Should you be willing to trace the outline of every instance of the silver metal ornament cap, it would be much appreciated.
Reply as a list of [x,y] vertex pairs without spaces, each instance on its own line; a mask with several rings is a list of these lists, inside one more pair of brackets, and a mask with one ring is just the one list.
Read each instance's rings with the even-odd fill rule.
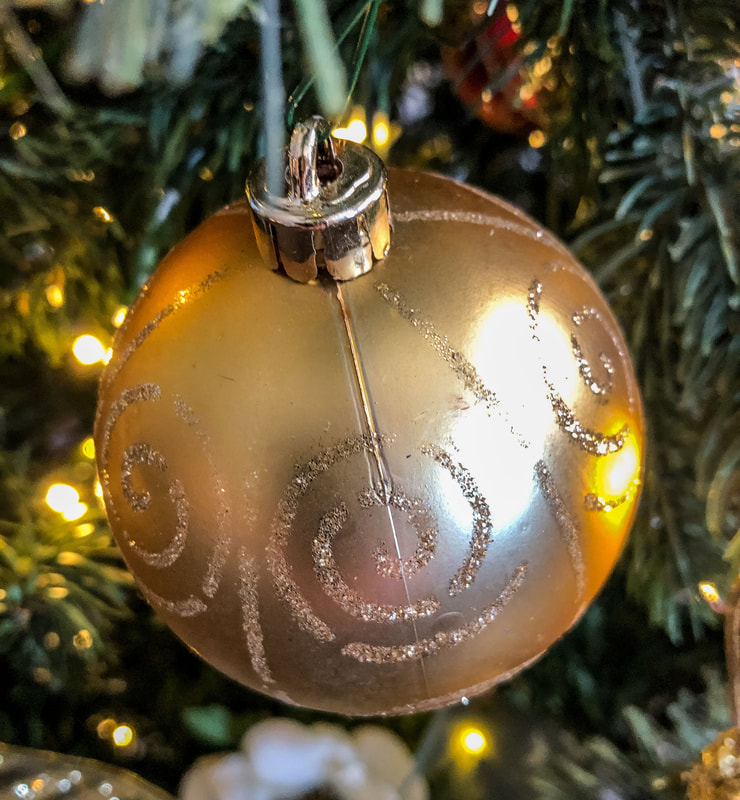
[[322,117],[314,117],[296,125],[286,152],[285,196],[276,196],[267,190],[264,159],[257,163],[246,181],[246,191],[251,210],[257,243],[262,257],[273,270],[281,269],[294,280],[304,283],[317,279],[319,268],[325,268],[337,280],[350,280],[369,272],[374,262],[385,258],[390,246],[390,216],[387,195],[387,172],[381,159],[370,149],[355,143],[332,138],[328,123]]

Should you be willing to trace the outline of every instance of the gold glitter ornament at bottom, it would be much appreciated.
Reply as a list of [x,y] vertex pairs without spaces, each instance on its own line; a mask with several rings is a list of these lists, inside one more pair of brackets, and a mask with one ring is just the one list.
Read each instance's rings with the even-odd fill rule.
[[702,751],[700,762],[684,775],[687,786],[687,800],[734,800],[740,796],[740,729],[736,727],[722,733]]
[[620,552],[636,509],[642,467],[643,425],[640,399],[623,338],[602,295],[564,247],[528,217],[500,200],[437,176],[390,170],[388,192],[394,228],[389,255],[355,280],[338,283],[324,276],[302,285],[265,266],[258,251],[248,206],[237,202],[211,217],[170,253],[130,309],[101,382],[96,435],[97,459],[111,527],[145,595],[177,634],[211,664],[242,683],[288,702],[346,714],[396,714],[435,708],[483,691],[533,662],[578,619],[607,577]]

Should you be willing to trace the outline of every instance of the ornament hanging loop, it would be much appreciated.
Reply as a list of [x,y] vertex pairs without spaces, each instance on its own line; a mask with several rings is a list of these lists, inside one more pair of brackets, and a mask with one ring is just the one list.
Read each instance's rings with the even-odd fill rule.
[[282,271],[295,280],[305,283],[315,280],[323,267],[336,280],[351,280],[368,272],[376,261],[386,258],[390,245],[390,216],[387,197],[387,174],[384,164],[374,152],[364,146],[332,138],[328,123],[322,117],[314,117],[294,127],[289,147],[284,150],[285,174],[284,195],[276,196],[266,186],[264,161],[258,162],[248,178],[246,186],[247,197],[253,214],[253,223],[260,254],[271,269]]
[[288,160],[287,179],[289,186],[289,198],[308,203],[318,198],[323,184],[332,183],[337,179],[342,167],[338,158],[328,123],[321,117],[316,116],[307,122],[297,124],[293,130],[288,151]]

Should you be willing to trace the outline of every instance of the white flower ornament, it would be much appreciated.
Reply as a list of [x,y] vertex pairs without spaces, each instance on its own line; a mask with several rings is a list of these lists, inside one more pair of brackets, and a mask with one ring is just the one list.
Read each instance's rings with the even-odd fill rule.
[[423,778],[415,773],[413,758],[403,742],[391,732],[378,726],[362,726],[349,734],[340,727],[325,723],[306,726],[287,719],[272,719],[258,724],[249,730],[242,741],[241,752],[207,757],[197,761],[184,777],[180,789],[180,800],[298,800],[320,790],[336,800],[428,800],[428,788]]

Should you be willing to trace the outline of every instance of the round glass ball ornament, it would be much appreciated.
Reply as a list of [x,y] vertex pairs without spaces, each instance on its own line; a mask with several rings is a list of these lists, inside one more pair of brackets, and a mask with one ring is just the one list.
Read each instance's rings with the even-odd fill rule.
[[[279,233],[253,219],[247,202],[234,203],[208,219],[169,253],[129,311],[101,381],[96,432],[98,466],[111,528],[146,598],[179,636],[215,668],[253,688],[290,703],[349,715],[399,714],[436,708],[482,692],[532,663],[578,619],[607,578],[622,548],[637,506],[643,459],[643,416],[635,377],[619,327],[597,287],[562,244],[526,215],[495,197],[434,175],[391,169],[386,190],[392,216],[392,241],[354,280],[336,280],[323,270],[320,251],[302,283],[288,277],[305,242],[291,249],[290,224]],[[364,216],[359,227],[367,251],[379,243]],[[262,256],[273,243],[284,269],[270,269]],[[325,230],[311,245],[330,249],[331,232]]]

